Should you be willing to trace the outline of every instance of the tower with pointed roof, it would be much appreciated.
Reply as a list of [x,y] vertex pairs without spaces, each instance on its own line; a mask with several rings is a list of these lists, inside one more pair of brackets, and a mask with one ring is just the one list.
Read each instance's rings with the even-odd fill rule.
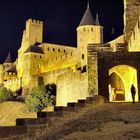
[[77,57],[78,55],[78,60],[81,60],[82,65],[86,65],[87,63],[87,45],[90,44],[102,44],[103,42],[103,28],[100,24],[98,16],[98,13],[96,16],[96,20],[94,20],[89,6],[89,4],[88,2],[87,8],[81,21],[77,29],[77,43],[78,53]]
[[13,63],[11,57],[10,52],[9,52],[7,57],[5,61],[4,62],[4,70],[7,70],[13,66]]

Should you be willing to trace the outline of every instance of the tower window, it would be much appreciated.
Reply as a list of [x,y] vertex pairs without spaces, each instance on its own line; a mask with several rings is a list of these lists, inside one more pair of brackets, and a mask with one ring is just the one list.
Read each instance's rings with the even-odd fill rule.
[[42,56],[39,57],[42,58]]
[[60,49],[58,49],[58,52],[60,52]]
[[91,28],[91,31],[93,31],[93,28]]
[[35,57],[36,59],[36,54]]
[[48,50],[49,52],[49,47]]
[[55,51],[54,47],[53,50],[54,51]]
[[82,54],[82,59],[84,59],[84,54]]
[[84,32],[86,31],[85,28],[83,28]]
[[64,54],[66,52],[64,49]]

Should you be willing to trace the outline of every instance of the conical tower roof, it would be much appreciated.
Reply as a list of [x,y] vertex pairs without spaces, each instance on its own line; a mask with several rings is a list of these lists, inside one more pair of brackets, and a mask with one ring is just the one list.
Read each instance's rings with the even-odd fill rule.
[[96,16],[95,25],[100,26],[99,17],[97,12]]
[[89,7],[89,2],[88,5],[83,17],[79,25],[79,26],[88,25],[95,25],[95,23],[93,17],[91,13],[91,11]]
[[7,57],[4,63],[12,63],[10,52],[9,52]]

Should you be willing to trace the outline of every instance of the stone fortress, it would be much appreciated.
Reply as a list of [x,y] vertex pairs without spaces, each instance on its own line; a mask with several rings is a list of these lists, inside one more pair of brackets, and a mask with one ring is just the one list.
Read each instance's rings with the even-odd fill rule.
[[[103,28],[100,24],[98,14],[96,15],[96,19],[94,20],[91,13],[89,5],[88,5],[83,17],[77,29],[77,48],[66,46],[54,44],[44,43],[42,39],[43,29],[43,23],[44,22],[30,19],[26,21],[26,27],[23,33],[22,41],[21,46],[18,51],[18,56],[15,62],[12,62],[9,54],[4,63],[0,65],[0,84],[4,84],[5,87],[12,90],[12,91],[16,91],[22,88],[23,90],[30,89],[39,85],[39,79],[42,79],[44,81],[45,85],[55,83],[56,85],[56,106],[66,106],[68,102],[77,102],[78,99],[86,99],[86,97],[97,95],[102,95],[108,100],[112,102],[123,101],[132,101],[131,96],[130,87],[133,83],[137,90],[136,97],[136,101],[139,101],[140,77],[140,66],[138,66],[140,59],[140,16],[139,12],[140,0],[124,0],[124,34],[120,36],[114,40],[104,44],[103,39]],[[115,92],[111,90],[115,88]]]

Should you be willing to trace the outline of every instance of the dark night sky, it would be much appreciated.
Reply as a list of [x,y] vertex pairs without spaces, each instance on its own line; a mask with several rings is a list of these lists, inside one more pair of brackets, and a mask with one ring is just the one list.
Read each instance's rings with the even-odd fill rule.
[[[25,21],[30,18],[41,20],[44,22],[44,42],[54,43],[68,45],[76,46],[76,29],[79,24],[86,9],[87,5],[87,0],[49,0],[43,1],[39,0],[29,1],[28,2],[24,1],[20,1],[16,2],[11,0],[6,0],[0,3],[0,63],[2,63],[5,59],[7,57],[8,51],[11,51],[12,57],[14,61],[17,55],[17,51],[20,46],[22,37],[22,33],[25,27]],[[114,27],[115,31],[114,37],[120,36],[123,32],[123,0],[90,0],[90,8],[94,18],[95,18],[96,13],[99,13],[100,22],[104,29],[104,41],[106,42],[112,39],[111,32],[111,28]]]

